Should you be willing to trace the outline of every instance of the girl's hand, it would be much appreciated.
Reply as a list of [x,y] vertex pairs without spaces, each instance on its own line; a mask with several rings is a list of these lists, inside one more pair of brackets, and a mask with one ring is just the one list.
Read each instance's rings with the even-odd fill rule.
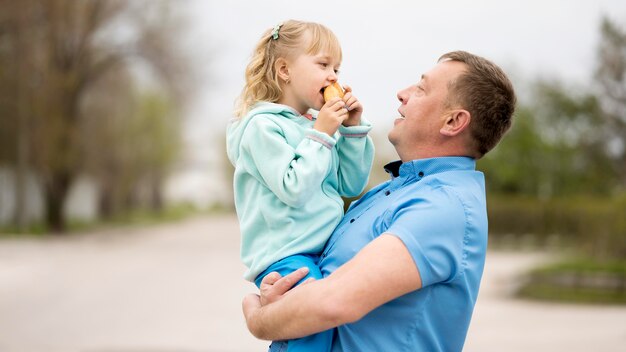
[[[337,97],[332,99],[324,104],[320,111],[314,124],[313,128],[321,132],[327,133],[328,135],[332,137],[347,117],[348,119],[348,111],[346,107],[346,103],[340,98]],[[360,113],[359,115],[359,123],[360,121]]]
[[344,119],[342,124],[347,127],[352,126],[356,126],[360,125],[361,121],[361,116],[363,112],[363,107],[359,100],[352,94],[352,90],[350,86],[344,86],[345,95],[344,95],[343,99],[345,103],[345,106],[348,111],[348,118]]

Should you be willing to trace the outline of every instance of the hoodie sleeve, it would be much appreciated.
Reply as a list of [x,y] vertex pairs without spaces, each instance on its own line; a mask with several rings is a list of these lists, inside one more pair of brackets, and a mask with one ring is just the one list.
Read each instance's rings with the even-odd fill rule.
[[339,180],[339,192],[342,196],[351,197],[358,196],[364,189],[367,184],[373,161],[374,155],[374,148],[373,143],[368,133],[371,129],[371,124],[362,118],[361,124],[357,126],[346,127],[341,125],[339,129],[340,136],[337,142],[337,147],[339,158],[338,178]]
[[311,194],[319,190],[322,183],[328,172],[331,159],[331,150],[335,144],[335,140],[329,136],[311,129],[307,131],[305,138],[294,148],[287,141],[281,128],[278,123],[258,115],[248,125],[242,137],[240,158],[243,158],[243,164],[250,173],[256,177],[263,183],[283,202],[292,207],[302,207],[310,198]]

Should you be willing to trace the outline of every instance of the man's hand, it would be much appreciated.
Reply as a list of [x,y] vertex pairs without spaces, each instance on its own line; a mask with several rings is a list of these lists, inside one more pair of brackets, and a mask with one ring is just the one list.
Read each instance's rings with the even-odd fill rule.
[[[257,337],[262,336],[262,320],[261,313],[262,307],[279,300],[287,294],[292,287],[308,274],[309,268],[303,267],[283,277],[277,272],[273,272],[265,276],[261,282],[260,291],[260,296],[256,294],[250,294],[244,297],[242,304],[243,311],[247,324],[248,328],[253,335]],[[303,284],[315,280],[312,278],[305,281]]]
[[261,307],[279,300],[297,283],[308,274],[309,270],[307,267],[303,267],[283,277],[277,272],[273,272],[265,276],[262,281],[260,288],[260,299]]

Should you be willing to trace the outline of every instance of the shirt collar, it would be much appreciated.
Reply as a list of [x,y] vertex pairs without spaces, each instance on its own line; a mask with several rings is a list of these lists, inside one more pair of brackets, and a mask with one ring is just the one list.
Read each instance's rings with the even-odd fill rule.
[[475,158],[454,156],[452,157],[444,157],[421,159],[412,160],[404,163],[400,160],[388,163],[384,167],[385,171],[389,173],[393,178],[414,175],[420,178],[430,175],[453,170],[475,170],[476,164]]

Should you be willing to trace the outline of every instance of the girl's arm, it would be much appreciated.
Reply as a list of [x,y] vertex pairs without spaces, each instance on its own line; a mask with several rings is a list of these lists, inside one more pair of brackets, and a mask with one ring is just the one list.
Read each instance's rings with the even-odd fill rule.
[[242,140],[240,158],[244,158],[242,163],[246,170],[265,185],[284,203],[293,207],[299,207],[303,205],[309,200],[312,193],[317,191],[328,172],[331,159],[331,150],[336,143],[335,139],[326,134],[312,129],[308,130],[305,137],[295,148],[288,144],[283,131],[277,122],[258,116],[248,124]]
[[359,195],[363,190],[367,184],[373,161],[374,155],[374,148],[372,140],[368,135],[371,126],[366,120],[361,120],[360,126],[352,126],[348,127],[342,126],[338,129],[341,135],[338,140],[336,147],[338,151],[339,159],[338,177],[339,181],[339,190],[340,195],[348,197],[354,197]]

